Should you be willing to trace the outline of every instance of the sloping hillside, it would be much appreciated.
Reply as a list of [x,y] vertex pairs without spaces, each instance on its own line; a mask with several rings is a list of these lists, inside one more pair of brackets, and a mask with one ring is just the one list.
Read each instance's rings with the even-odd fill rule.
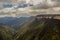
[[36,19],[32,21],[23,26],[23,28],[21,28],[17,37],[15,40],[60,40],[60,20],[56,19],[42,19],[36,20]]
[[13,40],[14,36],[14,34],[17,32],[15,30],[7,26],[0,24],[0,40]]

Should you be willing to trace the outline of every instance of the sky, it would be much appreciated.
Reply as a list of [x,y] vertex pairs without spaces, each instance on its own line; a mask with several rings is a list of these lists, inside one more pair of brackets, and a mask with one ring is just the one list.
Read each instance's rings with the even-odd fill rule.
[[[43,1],[46,1],[44,0],[0,0],[0,3],[12,3],[12,4],[16,3],[20,3],[22,1],[26,1],[26,3],[33,3],[35,5],[41,3],[41,2],[44,3]],[[47,0],[47,2],[51,4],[55,2],[60,2],[60,0],[54,0],[50,1],[52,0]]]
[[[5,13],[3,13],[2,15],[0,15],[0,17],[5,17],[5,16],[12,16],[12,17],[15,17],[16,15],[17,14],[17,16],[19,15],[19,16],[31,16],[31,15],[36,15],[37,13],[33,12],[30,9],[27,9],[25,8],[25,9],[19,9],[16,13],[16,10],[13,10],[11,8],[6,9],[5,8],[3,9],[2,10],[0,9],[0,12],[2,11],[2,12],[5,12]],[[22,0],[14,0],[12,1],[12,0],[0,0],[0,8],[2,3],[3,4],[3,3],[12,3],[13,5],[14,3],[20,3]],[[26,1],[26,3],[33,3],[35,5],[39,4],[39,3],[45,3],[43,2],[44,0],[23,0],[23,1]],[[53,2],[55,4],[54,2],[57,2],[57,0],[52,2],[48,0],[49,6],[51,4],[52,5]],[[15,11],[15,14],[10,12],[14,12]],[[10,14],[7,14],[7,13],[10,13]],[[59,0],[58,0],[59,1]],[[22,11],[23,10],[23,11]],[[31,12],[30,11],[31,11]],[[37,11],[36,12],[37,12]],[[0,13],[1,14],[1,13]]]
[[0,0],[0,2],[5,3],[11,3],[11,2],[15,3],[13,2],[17,3],[21,1],[26,1],[26,3],[34,1],[32,2],[35,4],[36,4],[42,1],[43,0]]

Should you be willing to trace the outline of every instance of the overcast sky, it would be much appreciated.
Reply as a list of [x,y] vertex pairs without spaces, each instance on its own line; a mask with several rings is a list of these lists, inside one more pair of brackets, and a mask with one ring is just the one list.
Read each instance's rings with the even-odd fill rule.
[[[26,3],[30,3],[29,2],[34,4],[35,5],[41,2],[45,3],[43,1],[45,0],[26,0]],[[12,0],[14,1],[10,0],[0,0],[0,3],[17,3],[21,1],[22,0],[16,0],[18,1]],[[34,12],[30,13],[26,12],[28,13],[23,12],[25,13],[20,13],[18,15],[20,14],[20,16],[23,15],[24,16],[29,15],[27,16],[31,15],[35,15],[37,13]],[[52,2],[51,2],[48,0],[49,1],[47,2],[52,4],[54,2],[58,2],[56,1],[60,2],[60,0],[55,0]],[[15,14],[10,14],[13,16],[14,15],[15,17]],[[7,14],[4,16],[9,16]],[[17,11],[16,15],[18,13]],[[4,10],[6,11],[5,8]],[[60,4],[59,3],[59,5],[60,5]],[[1,6],[1,5],[0,4],[0,6]],[[33,13],[35,14],[32,14]],[[0,14],[0,16],[1,16],[1,15]],[[3,15],[2,14],[2,16],[3,16]]]
[[[20,3],[22,1],[26,1],[26,3],[30,3],[28,2],[35,4],[37,4],[44,1],[45,0],[0,0],[0,2],[5,3]],[[52,0],[52,2],[60,2],[60,0]],[[50,0],[46,0],[49,2],[50,2]]]
[[0,0],[0,2],[5,3],[9,3],[14,2],[12,3],[17,2],[15,3],[22,1],[26,1],[26,3],[34,1],[32,2],[35,4],[36,4],[42,1],[43,0]]

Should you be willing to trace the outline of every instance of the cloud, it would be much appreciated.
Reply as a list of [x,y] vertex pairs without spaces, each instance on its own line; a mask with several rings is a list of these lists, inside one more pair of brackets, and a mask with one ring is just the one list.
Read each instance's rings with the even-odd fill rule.
[[[21,16],[24,16],[25,17],[25,16],[34,16],[37,15],[41,13],[42,14],[42,12],[45,13],[47,10],[44,10],[45,8],[48,8],[49,9],[50,7],[52,7],[52,6],[57,6],[57,3],[59,6],[58,1],[47,1],[48,2],[47,5],[45,4],[46,2],[44,3],[44,0],[37,0],[37,1],[36,0],[33,0],[33,3],[35,6],[34,6],[30,8],[26,8],[24,9],[24,8],[20,8],[20,9],[13,9],[13,8],[3,9],[2,12],[0,13],[0,17],[11,16],[11,17],[21,17]],[[11,1],[7,1],[7,0],[5,1],[5,0],[0,1],[0,2],[7,2],[7,3]],[[30,2],[30,0],[26,0],[27,3],[29,3]],[[38,5],[35,5],[35,4],[38,4]],[[42,11],[40,9],[43,9]],[[35,11],[34,9],[36,9]],[[56,5],[55,4],[56,3]],[[54,4],[52,5],[52,4]],[[33,9],[33,8],[35,8]],[[50,11],[48,10],[48,11]],[[31,2],[32,2],[32,1]],[[0,11],[1,11],[1,10]],[[2,14],[1,14],[2,13]]]

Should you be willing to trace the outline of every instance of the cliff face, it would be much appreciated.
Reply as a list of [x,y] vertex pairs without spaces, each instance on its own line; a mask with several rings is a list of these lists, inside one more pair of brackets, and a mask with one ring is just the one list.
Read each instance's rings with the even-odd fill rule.
[[44,18],[37,20],[36,19],[24,26],[19,32],[20,32],[16,39],[17,40],[60,40],[60,20],[54,19],[42,19]]
[[59,19],[60,21],[60,15],[58,14],[44,14],[40,15],[37,15],[36,18],[37,19],[47,18],[52,19],[52,18],[55,19]]

